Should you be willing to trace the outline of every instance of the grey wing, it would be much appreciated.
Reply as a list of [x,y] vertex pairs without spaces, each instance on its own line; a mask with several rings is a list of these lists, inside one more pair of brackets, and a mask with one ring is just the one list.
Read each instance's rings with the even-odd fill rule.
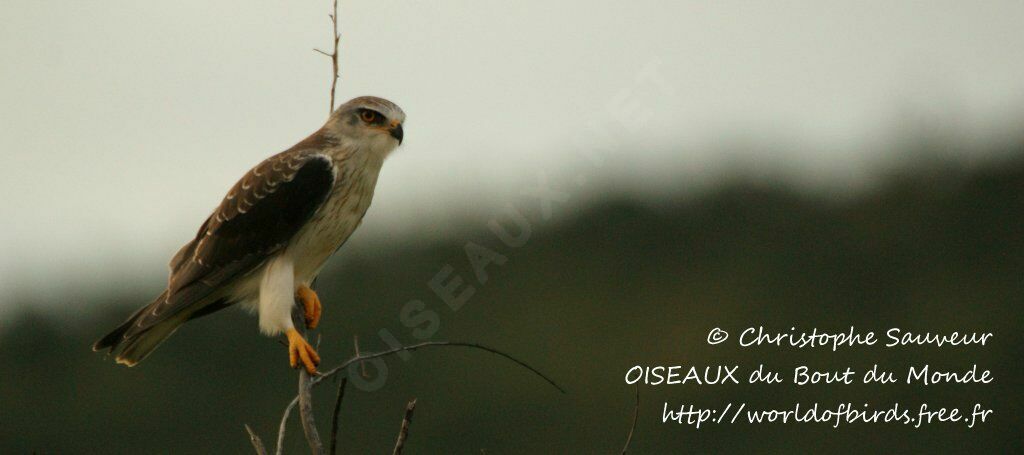
[[286,151],[271,158],[251,170],[235,185],[212,215],[205,221],[194,239],[183,247],[171,261],[168,288],[163,298],[150,306],[147,316],[135,322],[139,331],[183,312],[194,312],[211,303],[209,299],[219,288],[256,269],[268,258],[282,249],[312,217],[329,195],[335,181],[331,159],[314,151]]

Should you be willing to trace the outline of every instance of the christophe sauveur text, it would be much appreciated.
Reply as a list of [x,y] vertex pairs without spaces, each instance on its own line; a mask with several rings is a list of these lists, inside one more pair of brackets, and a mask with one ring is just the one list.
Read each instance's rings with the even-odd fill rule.
[[[624,378],[626,384],[652,386],[690,385],[695,386],[735,386],[755,384],[779,384],[794,387],[822,385],[839,387],[854,384],[905,384],[924,387],[939,384],[954,384],[984,386],[995,381],[993,372],[968,361],[963,367],[941,369],[922,362],[912,362],[902,367],[886,368],[866,360],[861,367],[822,368],[806,365],[777,370],[764,362],[746,370],[740,365],[635,365],[627,369]],[[962,423],[971,428],[986,421],[994,411],[976,403],[968,409],[952,408],[917,402],[911,405],[896,402],[877,407],[865,402],[858,406],[846,400],[838,400],[836,404],[798,403],[783,408],[759,409],[744,403],[728,403],[720,406],[704,407],[684,403],[678,406],[663,404],[662,421],[691,425],[697,428],[706,423],[830,423],[833,428],[850,423],[897,423],[915,427],[937,423]],[[944,349],[973,345],[984,347],[991,342],[992,333],[960,332],[938,333],[920,333],[895,328],[887,329],[881,338],[872,331],[859,332],[853,327],[841,332],[829,332],[816,329],[801,332],[792,327],[789,331],[773,332],[760,327],[744,329],[736,340],[741,348],[764,347],[837,350],[858,346],[874,346],[888,348],[917,346]],[[728,333],[716,327],[707,336],[708,345],[719,345],[728,339]]]

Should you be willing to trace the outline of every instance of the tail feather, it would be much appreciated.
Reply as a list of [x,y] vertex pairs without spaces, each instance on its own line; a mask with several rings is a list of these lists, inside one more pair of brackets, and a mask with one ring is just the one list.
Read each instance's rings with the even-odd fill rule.
[[112,352],[121,341],[125,333],[128,329],[132,321],[130,320],[122,324],[99,340],[93,344],[92,349],[95,353],[102,350],[108,350],[108,352]]
[[136,335],[131,335],[122,342],[123,348],[116,358],[117,362],[131,367],[142,361],[147,356],[180,327],[184,323],[185,319],[179,318],[173,318],[166,321],[159,323]]
[[177,329],[188,318],[174,317],[152,324],[147,324],[143,321],[149,309],[162,302],[166,296],[166,291],[154,301],[133,313],[128,319],[112,331],[94,343],[92,350],[97,351],[106,349],[110,353],[118,352],[116,358],[117,362],[130,366],[133,366],[142,360]]
[[121,343],[125,341],[125,335],[132,327],[140,316],[149,306],[149,304],[134,313],[124,322],[112,331],[93,344],[92,351],[100,351],[105,349],[112,353]]
[[188,309],[174,314],[156,316],[155,309],[168,302],[166,289],[157,299],[135,312],[123,323],[92,345],[93,351],[108,350],[108,354],[117,352],[116,359],[118,363],[133,366],[142,360],[187,321],[212,313],[231,305],[233,303],[225,299],[213,299],[205,295],[194,303],[187,305]]

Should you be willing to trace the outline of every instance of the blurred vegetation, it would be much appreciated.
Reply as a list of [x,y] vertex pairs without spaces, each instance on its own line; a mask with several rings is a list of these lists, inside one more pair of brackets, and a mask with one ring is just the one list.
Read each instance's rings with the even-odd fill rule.
[[[804,364],[824,369],[885,367],[897,371],[921,364],[963,370],[975,363],[994,372],[995,382],[987,385],[884,386],[692,385],[641,387],[642,408],[632,448],[638,453],[697,452],[908,452],[1021,453],[1021,300],[1024,295],[1024,160],[1007,158],[983,166],[917,165],[891,175],[870,191],[842,199],[792,190],[781,184],[734,181],[700,195],[653,203],[620,198],[583,208],[573,206],[559,222],[543,222],[535,200],[518,204],[534,229],[526,246],[509,249],[485,228],[487,217],[469,222],[481,229],[428,245],[407,240],[388,251],[344,250],[317,284],[325,305],[321,354],[328,367],[352,355],[352,335],[358,333],[364,352],[388,347],[377,333],[385,328],[407,345],[418,341],[398,317],[403,304],[416,298],[440,316],[440,329],[431,339],[480,342],[523,358],[570,390],[562,395],[525,371],[490,354],[457,348],[416,351],[409,360],[389,357],[386,387],[370,393],[350,388],[342,411],[341,444],[345,453],[380,453],[391,449],[407,399],[419,398],[407,453],[608,453],[620,450],[632,416],[633,391],[622,379],[631,365],[738,365],[747,373],[761,363],[783,373]],[[91,316],[67,321],[27,307],[0,334],[0,453],[250,453],[243,423],[249,423],[272,446],[282,409],[295,393],[295,373],[287,369],[285,347],[258,334],[254,318],[231,309],[186,325],[138,368],[126,369],[88,350],[91,343],[143,302],[133,296],[113,295],[102,301],[84,301],[69,295],[66,305],[96,309]],[[969,409],[976,402],[996,410],[990,421],[971,430],[960,424],[937,424],[916,429],[895,425],[707,425],[701,428],[661,422],[662,404],[710,406],[747,402],[748,406],[789,408],[796,402],[885,406],[897,400],[915,410],[921,402]],[[703,340],[716,325],[736,335],[745,327],[761,325],[772,329],[885,330],[893,326],[921,332],[995,332],[991,345],[983,347],[817,350],[757,348],[742,350],[732,343],[710,347]],[[431,292],[426,283],[446,264],[477,290],[466,305],[454,313]],[[463,250],[469,240],[507,256],[507,263],[488,267],[489,281],[478,284]],[[316,393],[321,431],[326,436],[334,388],[328,385]],[[287,441],[291,453],[306,453],[295,421]]]

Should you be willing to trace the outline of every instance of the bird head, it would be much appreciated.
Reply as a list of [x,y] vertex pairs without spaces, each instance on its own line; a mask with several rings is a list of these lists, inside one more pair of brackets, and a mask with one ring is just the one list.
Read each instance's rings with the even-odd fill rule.
[[338,107],[333,113],[325,126],[328,131],[340,139],[349,141],[366,146],[380,153],[387,154],[401,144],[404,135],[403,126],[405,119],[405,113],[395,104],[385,99],[369,96],[363,96],[351,100]]

